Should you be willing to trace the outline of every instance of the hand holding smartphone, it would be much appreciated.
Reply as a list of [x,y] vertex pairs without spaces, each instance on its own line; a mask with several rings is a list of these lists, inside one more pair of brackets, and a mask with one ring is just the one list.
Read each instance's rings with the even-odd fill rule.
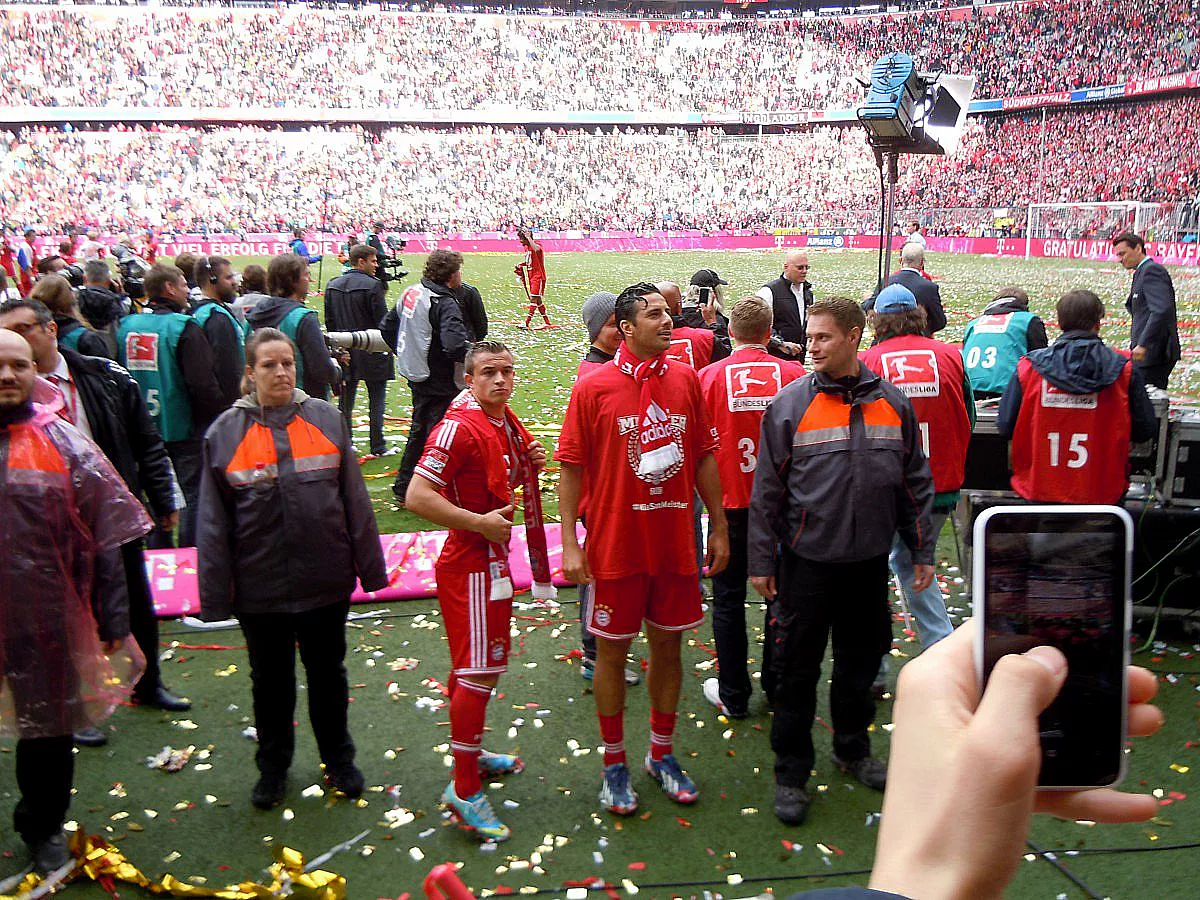
[[982,686],[1001,657],[1045,644],[1059,649],[1067,658],[1068,674],[1062,690],[1039,719],[1042,762],[1037,786],[1044,789],[1073,790],[1116,785],[1124,775],[1127,697],[1126,676],[1131,615],[1130,594],[1133,524],[1125,509],[1107,506],[1023,506],[990,508],[976,520],[973,539],[973,590],[977,632],[976,661]]

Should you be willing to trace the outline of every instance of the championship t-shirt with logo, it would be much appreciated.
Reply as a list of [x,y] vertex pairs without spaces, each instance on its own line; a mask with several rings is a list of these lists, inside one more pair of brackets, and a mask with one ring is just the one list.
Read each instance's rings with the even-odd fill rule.
[[682,363],[670,362],[655,391],[665,408],[666,425],[683,459],[658,474],[637,475],[640,458],[639,429],[642,410],[640,385],[614,365],[605,365],[575,384],[555,455],[557,461],[581,466],[589,489],[586,551],[592,575],[601,579],[617,579],[637,575],[697,573],[692,508],[696,468],[703,457],[717,449],[717,435],[708,422],[696,373]]
[[[444,496],[453,504],[474,513],[486,513],[512,502],[511,497],[500,504],[488,488],[484,453],[466,427],[452,419],[445,419],[432,431],[414,471],[439,487]],[[452,528],[437,562],[437,569],[463,573],[486,571],[489,564],[488,541],[480,533]],[[488,420],[500,432],[502,445],[511,446],[503,422],[489,416]],[[513,475],[511,454],[505,453],[505,459],[511,485]]]
[[762,416],[769,403],[782,387],[806,373],[801,365],[772,357],[760,347],[745,347],[734,351],[732,355],[704,368],[699,376],[707,413],[721,439],[716,455],[720,472],[724,509],[748,508],[756,468]]

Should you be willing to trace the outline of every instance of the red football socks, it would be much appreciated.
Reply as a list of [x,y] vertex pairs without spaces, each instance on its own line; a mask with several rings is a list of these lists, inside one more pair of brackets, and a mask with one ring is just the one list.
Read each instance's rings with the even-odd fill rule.
[[673,735],[675,730],[677,714],[673,712],[667,713],[652,709],[650,722],[651,730],[650,753],[653,761],[660,761],[664,756],[673,753]]
[[626,754],[623,739],[623,714],[609,716],[598,714],[601,736],[604,744],[603,757],[603,765],[607,766],[619,763],[624,764],[626,760]]
[[451,736],[451,747],[454,759],[454,780],[455,792],[460,799],[467,799],[480,791],[482,786],[478,766],[478,761],[488,702],[491,692],[490,688],[460,678],[457,682],[450,704]]

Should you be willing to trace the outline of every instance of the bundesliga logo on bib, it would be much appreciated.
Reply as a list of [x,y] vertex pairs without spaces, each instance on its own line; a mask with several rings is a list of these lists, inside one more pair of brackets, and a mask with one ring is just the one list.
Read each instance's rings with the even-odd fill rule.
[[727,403],[729,411],[733,413],[746,411],[760,412],[766,409],[774,397],[782,388],[782,381],[779,364],[772,362],[751,362],[731,365],[725,369]]
[[887,380],[896,386],[908,397],[938,397],[940,392],[940,375],[936,356],[932,350],[923,350],[914,349],[882,354],[881,359]]
[[1098,394],[1094,393],[1082,394],[1073,394],[1058,388],[1043,379],[1041,390],[1041,402],[1043,407],[1048,408],[1081,409],[1096,409],[1098,405]]
[[130,332],[126,337],[125,347],[127,362],[126,367],[130,370],[158,370],[158,335],[154,333],[148,333]]

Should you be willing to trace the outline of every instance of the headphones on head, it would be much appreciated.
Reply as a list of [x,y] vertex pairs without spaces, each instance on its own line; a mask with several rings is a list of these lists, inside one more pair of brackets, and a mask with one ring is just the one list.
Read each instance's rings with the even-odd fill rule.
[[211,266],[208,255],[200,255],[197,260],[197,266],[202,264],[208,275],[207,281],[211,284],[215,284],[219,281],[212,266]]

